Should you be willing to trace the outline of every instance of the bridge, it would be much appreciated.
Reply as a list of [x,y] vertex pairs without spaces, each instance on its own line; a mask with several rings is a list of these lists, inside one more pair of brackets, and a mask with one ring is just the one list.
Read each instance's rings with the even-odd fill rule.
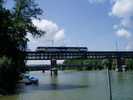
[[87,51],[89,50],[85,47],[39,47],[35,50],[37,51],[27,51],[25,52],[27,56],[26,55],[26,60],[51,60],[51,68],[55,68],[53,67],[56,66],[56,60],[74,59],[107,59],[109,60],[116,59],[117,63],[117,67],[120,72],[122,69],[122,60],[125,59],[133,58],[133,51]]
[[48,52],[50,51],[45,52],[41,51],[43,52],[33,51],[27,51],[26,53],[27,55],[26,60],[48,60],[55,59],[59,60],[70,59],[82,59],[80,58],[85,59],[107,59],[111,58],[109,59],[125,58],[133,58],[133,52],[131,51],[95,51],[79,52],[68,52],[70,51],[66,52]]

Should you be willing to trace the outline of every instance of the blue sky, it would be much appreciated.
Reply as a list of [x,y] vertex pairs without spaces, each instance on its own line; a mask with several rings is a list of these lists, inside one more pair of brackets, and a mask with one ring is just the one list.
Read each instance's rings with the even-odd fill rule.
[[115,43],[116,39],[117,39],[113,33],[113,31],[112,26],[114,21],[110,16],[109,18],[108,13],[110,9],[108,6],[110,6],[108,2],[105,4],[91,4],[86,0],[57,0],[38,0],[39,4],[46,14],[44,14],[44,16],[45,18],[53,21],[59,25],[59,26],[65,30],[65,37],[66,45],[86,46],[90,49],[88,50],[111,50],[115,49]]
[[[131,29],[133,10],[132,11],[133,4],[133,0],[36,0],[40,7],[44,12],[43,16],[41,16],[42,21],[40,21],[34,20],[35,25],[41,29],[45,30],[48,33],[40,39],[33,39],[29,34],[28,38],[29,37],[31,41],[29,44],[29,48],[34,48],[37,46],[50,46],[52,45],[52,41],[54,41],[54,46],[87,46],[89,51],[114,50],[118,49],[121,50],[132,50],[133,46],[132,41],[132,27]],[[117,48],[116,46],[117,43]]]

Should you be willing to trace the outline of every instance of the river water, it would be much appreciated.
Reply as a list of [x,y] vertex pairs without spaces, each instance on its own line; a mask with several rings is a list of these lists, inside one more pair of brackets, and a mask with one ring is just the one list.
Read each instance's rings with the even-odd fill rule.
[[[2,96],[1,95],[0,100],[109,100],[109,96],[108,81],[107,73],[106,69],[101,71],[61,71],[63,72],[60,71],[57,77],[53,76],[54,77],[51,77],[49,72],[44,73],[40,72],[30,72],[30,74],[35,76],[39,78],[39,85],[34,85],[24,86],[21,93],[15,95],[7,96]],[[112,92],[113,100],[133,100],[133,72],[117,72],[113,71],[111,72],[111,76]]]

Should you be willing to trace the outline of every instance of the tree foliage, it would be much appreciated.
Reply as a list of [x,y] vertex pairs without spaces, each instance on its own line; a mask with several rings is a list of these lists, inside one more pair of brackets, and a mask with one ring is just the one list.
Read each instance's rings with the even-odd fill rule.
[[[10,77],[10,72],[11,69],[13,69],[18,76],[21,72],[25,64],[24,58],[25,60],[25,55],[23,51],[25,51],[27,46],[28,38],[26,38],[27,34],[29,33],[36,37],[40,36],[45,33],[44,32],[38,29],[32,22],[33,19],[38,18],[39,20],[39,17],[38,16],[42,14],[42,11],[35,2],[34,0],[14,0],[15,4],[13,8],[14,9],[8,9],[4,7],[4,0],[0,0],[0,17],[1,21],[0,28],[0,57],[2,57],[4,56],[10,59],[11,59],[11,63],[6,65],[10,67],[5,68],[5,65],[0,65],[4,67],[0,67],[7,72],[2,74],[4,74],[3,77],[0,77],[1,82],[5,82],[4,78],[4,76],[8,75],[9,76],[9,80],[12,79],[13,79],[13,77]],[[14,74],[14,78],[15,81],[16,79],[16,74]],[[2,72],[0,72],[1,75]],[[2,86],[2,85],[0,86],[1,88]],[[5,63],[7,62],[2,62]]]
[[[42,11],[33,0],[13,0],[15,1],[15,5],[13,9],[7,9],[3,7],[3,1],[0,1],[1,6],[0,13],[1,24],[0,25],[0,56],[6,55],[6,56],[10,57],[14,60],[16,61],[20,59],[22,62],[24,59],[25,58],[21,56],[23,55],[22,53],[26,48],[27,47],[27,43],[28,39],[26,37],[28,33],[32,34],[34,36],[40,36],[45,33],[44,32],[40,30],[32,23],[32,19],[34,18],[38,18],[39,17],[37,16],[42,14]],[[21,58],[18,58],[19,57]]]
[[127,65],[128,69],[133,70],[133,59],[128,59],[127,61]]
[[[80,59],[76,60],[65,60],[63,64],[67,64],[65,65],[69,64],[67,65],[71,64],[69,65],[74,64],[78,64],[83,66],[79,68],[82,69],[89,69],[87,70],[94,69],[103,69],[104,66],[103,65],[101,60],[93,59],[85,59],[87,60],[83,59]],[[89,65],[87,68],[86,65]]]

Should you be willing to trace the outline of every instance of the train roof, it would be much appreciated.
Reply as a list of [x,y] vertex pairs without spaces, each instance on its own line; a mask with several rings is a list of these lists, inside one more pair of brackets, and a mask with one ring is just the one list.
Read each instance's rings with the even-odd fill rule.
[[82,48],[87,49],[87,47],[37,47],[37,49],[46,48],[58,48],[62,49],[73,48],[79,48],[77,49]]

